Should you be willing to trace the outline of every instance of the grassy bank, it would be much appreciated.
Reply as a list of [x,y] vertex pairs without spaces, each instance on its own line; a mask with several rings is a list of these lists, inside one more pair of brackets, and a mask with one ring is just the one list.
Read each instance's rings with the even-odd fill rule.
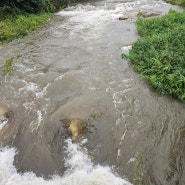
[[180,13],[172,11],[170,11],[168,15],[162,17],[149,19],[138,19],[137,24],[138,32],[142,36],[138,41],[134,43],[132,49],[129,54],[128,59],[134,69],[138,71],[144,79],[145,79],[155,88],[161,93],[171,95],[177,97],[178,99],[185,100],[185,12]]
[[17,0],[9,0],[7,1],[1,1],[0,4],[0,44],[7,42],[14,40],[12,39],[20,38],[26,35],[30,32],[34,30],[40,25],[47,22],[53,13],[58,11],[66,6],[71,1],[69,0]]
[[177,5],[184,6],[185,8],[185,0],[166,0],[166,2],[168,2],[172,4]]
[[38,26],[47,22],[51,16],[51,14],[49,13],[43,13],[41,14],[35,14],[37,15],[32,14],[22,15],[12,16],[10,15],[0,20],[0,44],[7,42],[9,42],[17,38],[20,38],[26,35],[30,32],[38,28]]

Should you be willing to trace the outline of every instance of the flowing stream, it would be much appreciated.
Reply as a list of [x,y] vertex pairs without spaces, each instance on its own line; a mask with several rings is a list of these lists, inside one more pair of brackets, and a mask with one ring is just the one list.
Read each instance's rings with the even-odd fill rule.
[[[170,97],[160,95],[144,82],[121,57],[122,52],[128,52],[133,42],[139,38],[135,25],[135,21],[139,12],[146,16],[166,14],[171,8],[175,9],[179,8],[157,0],[141,0],[137,1],[123,0],[107,0],[103,1],[82,2],[55,14],[49,23],[26,37],[1,46],[0,51],[0,76],[1,80],[0,93],[0,185],[7,185],[129,185],[133,184],[140,185],[185,185],[185,125],[185,108],[184,104]],[[78,140],[73,140],[65,123],[75,119],[80,119],[85,121],[85,128]],[[13,58],[13,74],[4,76],[3,69],[6,60]],[[4,117],[3,109],[10,109],[11,111],[8,117]]]

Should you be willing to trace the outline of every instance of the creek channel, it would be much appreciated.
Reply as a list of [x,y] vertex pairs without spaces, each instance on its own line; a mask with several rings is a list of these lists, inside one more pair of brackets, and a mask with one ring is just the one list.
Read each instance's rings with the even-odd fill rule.
[[[14,74],[7,76],[3,76],[3,71],[1,71],[0,97],[2,106],[6,105],[13,112],[8,119],[0,119],[0,185],[54,185],[126,185],[133,184],[162,185],[185,185],[185,173],[184,169],[185,163],[185,125],[184,104],[172,98],[160,95],[141,80],[138,74],[134,72],[127,62],[121,59],[122,52],[128,51],[133,42],[139,38],[135,25],[138,12],[142,12],[146,14],[166,14],[171,8],[179,9],[162,1],[150,0],[131,1],[125,0],[108,0],[104,1],[83,2],[77,5],[71,6],[56,14],[47,25],[23,38],[1,46],[0,51],[0,62],[2,70],[5,61],[13,57]],[[78,141],[74,142],[64,124],[65,120],[77,119],[85,120],[87,127]],[[118,20],[121,16],[125,20]]]

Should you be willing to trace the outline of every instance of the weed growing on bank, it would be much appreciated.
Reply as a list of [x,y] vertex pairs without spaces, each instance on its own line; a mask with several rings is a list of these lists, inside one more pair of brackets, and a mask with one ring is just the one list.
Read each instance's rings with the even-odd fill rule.
[[7,76],[13,72],[13,58],[8,59],[5,63],[4,70],[4,76]]
[[11,15],[1,20],[0,21],[0,44],[4,43],[5,42],[9,42],[17,38],[21,38],[26,35],[30,32],[34,30],[40,25],[47,22],[51,16],[51,14],[49,13],[43,13],[41,14],[36,14],[38,15],[31,14],[23,15],[11,16]]
[[149,82],[156,89],[163,94],[168,94],[176,97],[181,100],[185,100],[185,23],[185,12],[180,13],[175,11],[170,11],[166,16],[161,17],[149,19],[137,19],[137,26],[139,34],[142,36],[139,40],[134,43],[132,49],[129,53],[128,59],[134,69],[141,73],[141,76]]

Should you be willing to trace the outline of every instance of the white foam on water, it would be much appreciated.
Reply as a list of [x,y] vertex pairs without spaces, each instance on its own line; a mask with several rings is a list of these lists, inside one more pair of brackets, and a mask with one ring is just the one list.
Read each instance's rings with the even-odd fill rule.
[[[34,69],[29,67],[22,64],[16,64],[16,70],[18,71],[22,71],[20,72],[24,71],[24,73],[29,72],[35,71],[34,70]],[[27,60],[27,62],[28,62],[28,61]]]
[[33,131],[38,129],[43,119],[43,116],[41,111],[39,110],[37,110],[37,120],[36,121],[32,121],[30,124],[30,127],[32,131],[33,133]]
[[77,4],[76,6],[73,6],[65,8],[64,11],[68,11],[66,12],[70,11],[74,11],[72,12],[78,11],[82,12],[87,11],[92,11],[97,9],[97,7],[89,4],[85,5],[85,6],[81,4]]
[[8,123],[8,119],[1,115],[0,116],[0,132],[2,130],[4,126]]
[[[62,29],[67,30],[70,35],[70,38],[76,38],[76,35],[80,36],[83,40],[87,41],[91,41],[92,40],[97,39],[102,36],[104,30],[107,26],[109,24],[114,21],[119,21],[120,17],[124,16],[128,17],[128,21],[131,21],[137,19],[137,16],[138,12],[147,10],[150,11],[155,11],[157,6],[160,11],[158,12],[162,14],[163,14],[163,11],[159,8],[163,5],[167,6],[167,4],[161,1],[157,1],[139,0],[139,1],[116,3],[112,3],[108,2],[101,6],[86,5],[82,5],[80,4],[75,6],[69,7],[57,13],[57,15],[67,17],[67,21],[63,22],[62,23],[56,30],[53,30],[54,36],[58,37],[62,36],[64,32],[59,29]],[[166,9],[169,11],[170,7]]]
[[38,92],[39,88],[37,84],[32,82],[26,82],[25,80],[25,84],[27,84],[23,87],[19,89],[19,93],[31,91],[29,92]]
[[88,151],[84,148],[83,148],[82,144],[76,144],[72,143],[71,139],[66,140],[66,149],[67,157],[65,160],[65,164],[68,169],[63,176],[59,176],[55,175],[50,180],[46,180],[41,177],[37,177],[33,172],[29,172],[21,174],[17,173],[15,166],[13,164],[14,158],[16,154],[16,148],[4,148],[0,149],[0,184],[3,185],[130,185],[132,184],[115,174],[114,174],[110,167],[104,167],[100,165],[95,165],[90,158],[87,153]]
[[48,83],[40,92],[35,93],[35,94],[37,98],[41,98],[45,96],[47,94],[47,90],[48,88],[51,84],[52,83]]
[[32,110],[34,107],[34,102],[33,101],[31,102],[27,102],[23,103],[24,108],[28,110]]
[[32,94],[38,98],[42,98],[47,94],[47,90],[48,88],[51,84],[49,83],[44,87],[43,88],[41,87],[36,83],[32,82],[28,82],[25,80],[17,80],[17,83],[20,83],[21,86],[21,83],[23,87],[19,88],[19,95],[24,94],[28,95],[26,94],[29,92],[34,93]]
[[[61,28],[67,30],[70,35],[71,39],[77,37],[75,36],[80,34],[80,37],[86,41],[88,41],[94,39],[98,39],[102,34],[106,25],[110,23],[111,21],[118,20],[119,16],[121,16],[122,14],[121,10],[120,12],[114,8],[112,9],[105,6],[107,5],[103,6],[97,7],[89,5],[85,6],[81,5],[77,5],[79,6],[71,7],[66,9],[67,11],[64,10],[58,13],[57,15],[63,16],[68,18],[68,22],[64,22],[60,25],[59,29]],[[63,35],[63,32],[58,32],[57,30],[53,30],[55,35],[58,37]]]

